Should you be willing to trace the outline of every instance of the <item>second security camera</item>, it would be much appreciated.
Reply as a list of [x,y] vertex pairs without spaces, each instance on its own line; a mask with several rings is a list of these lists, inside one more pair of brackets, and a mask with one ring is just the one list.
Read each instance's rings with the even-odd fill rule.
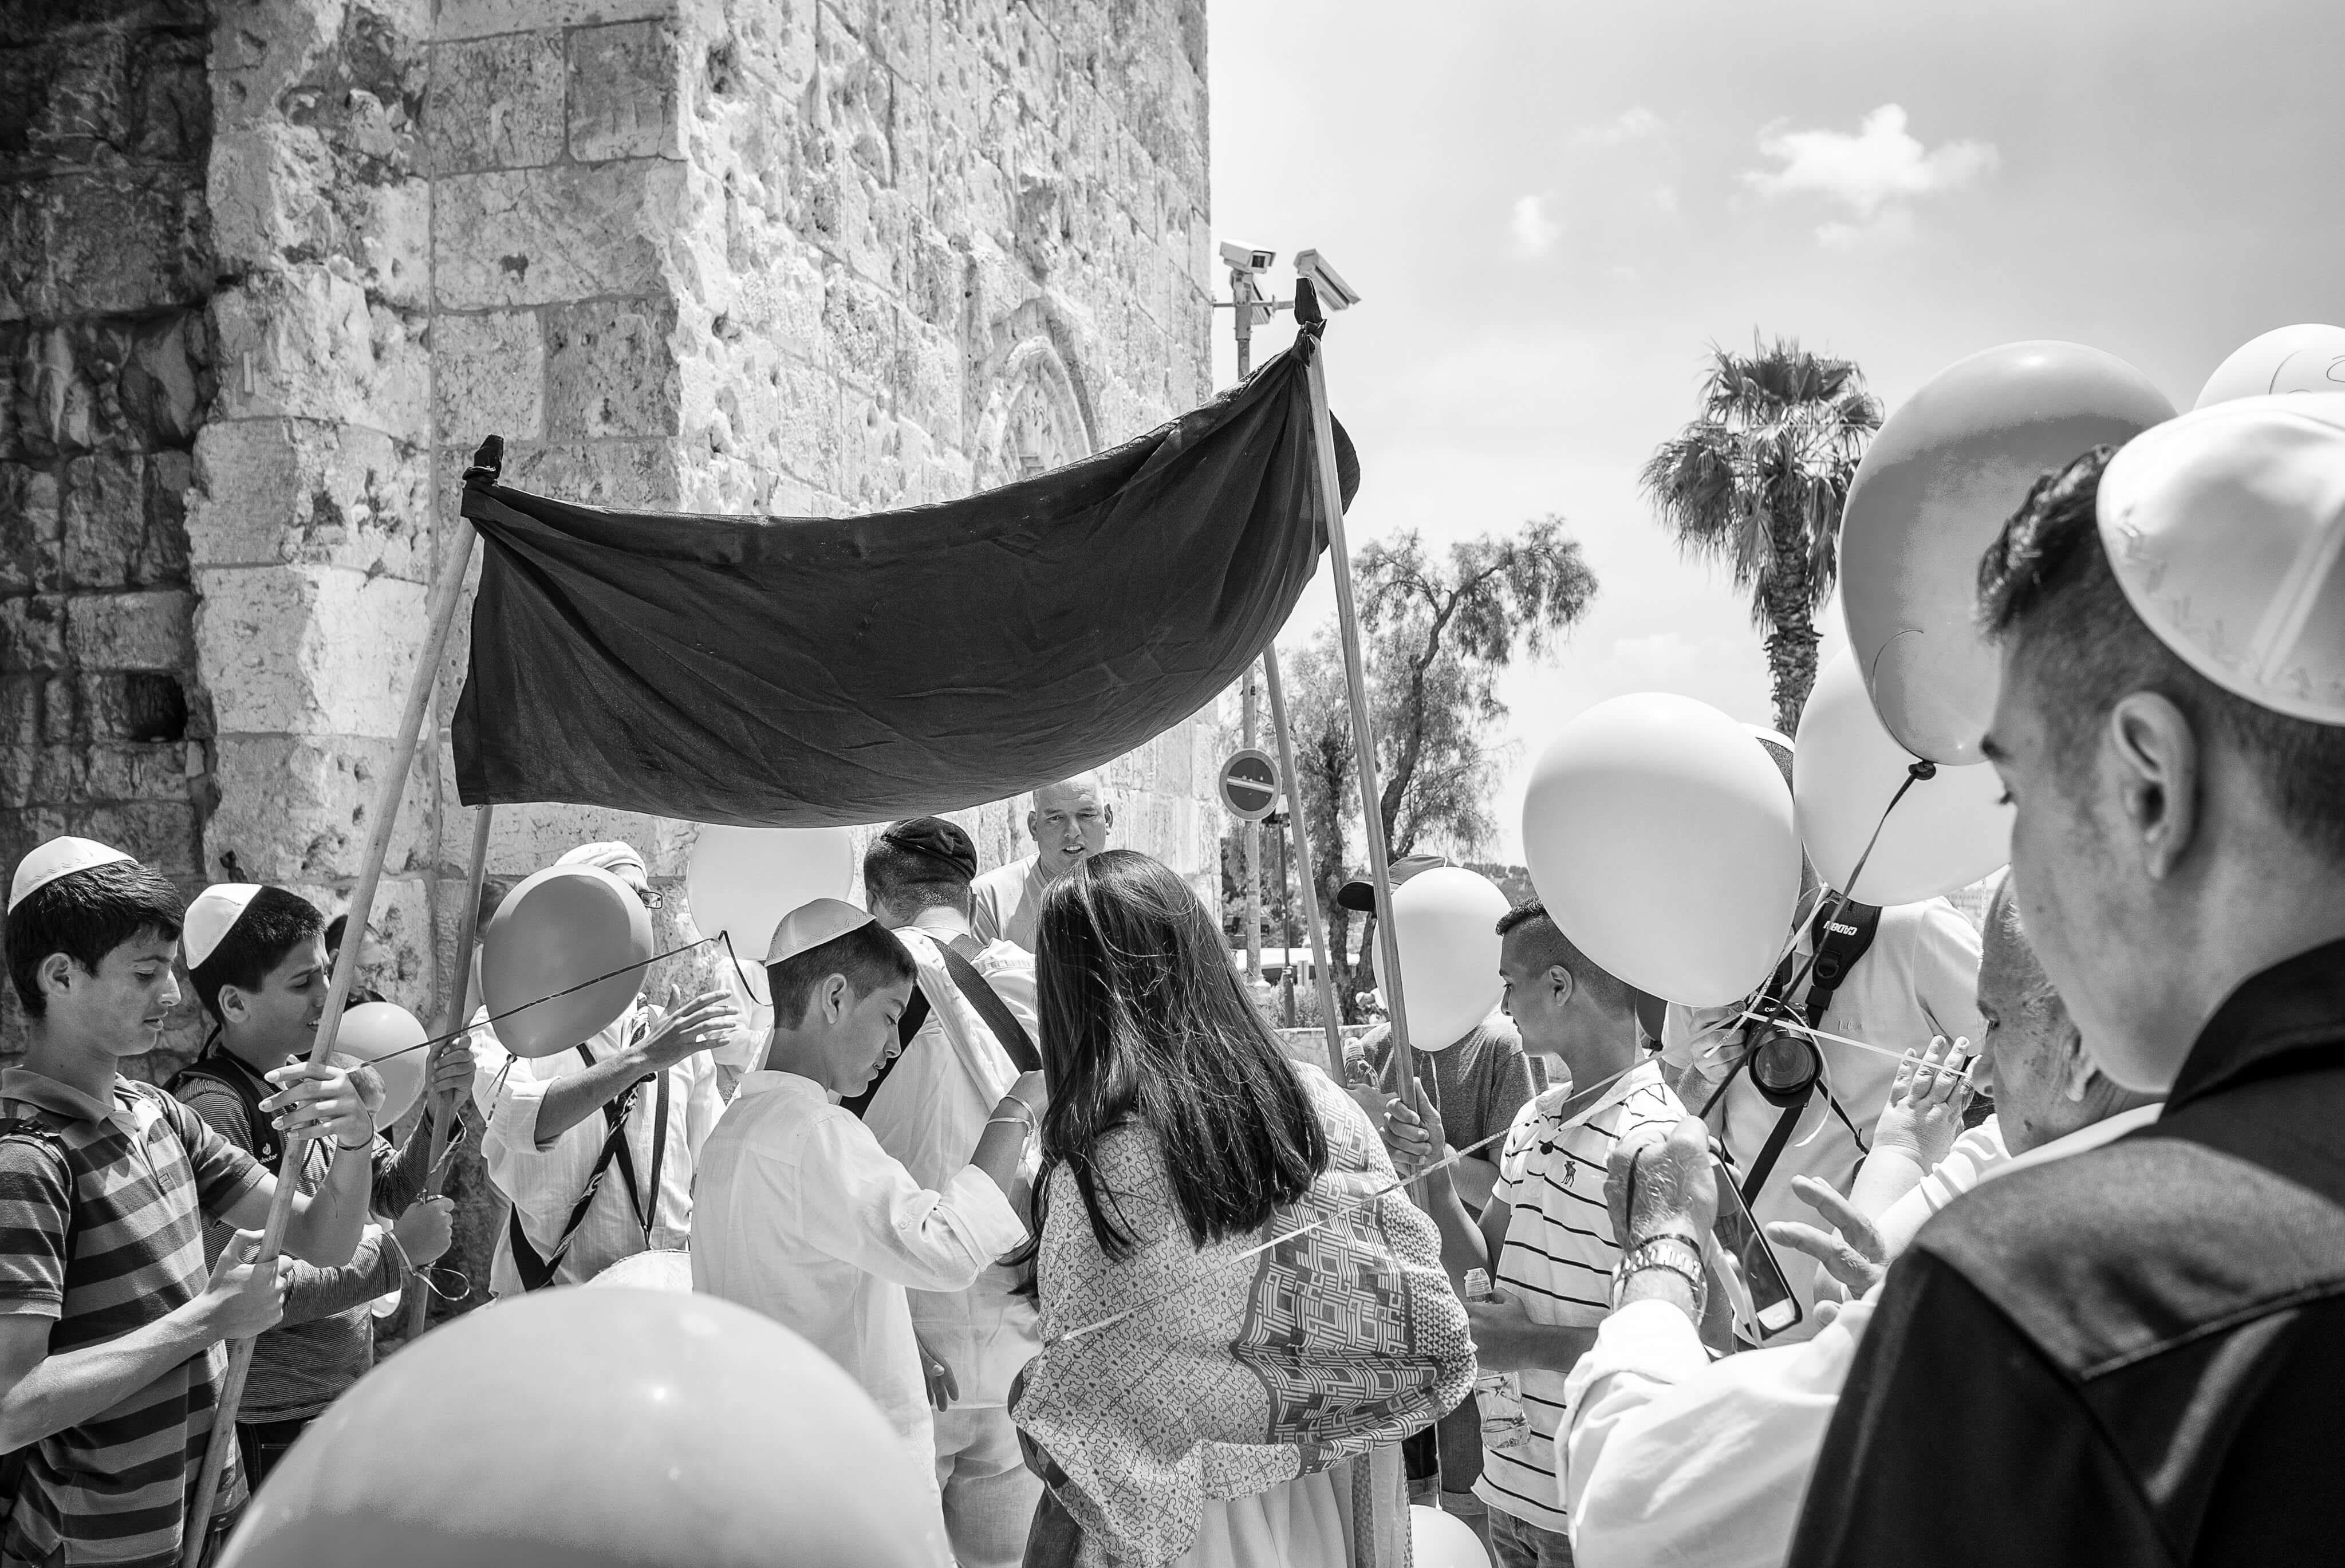
[[1275,251],[1223,242],[1218,247],[1223,262],[1233,270],[1253,274],[1265,273],[1274,265]]
[[1339,311],[1360,302],[1361,298],[1324,259],[1316,249],[1302,250],[1296,254],[1294,264],[1296,274],[1312,281],[1325,309]]

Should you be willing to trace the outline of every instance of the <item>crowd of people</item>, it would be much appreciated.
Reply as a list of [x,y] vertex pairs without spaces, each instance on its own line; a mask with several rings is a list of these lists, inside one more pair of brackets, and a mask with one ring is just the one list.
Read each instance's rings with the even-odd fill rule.
[[[1414,1077],[1379,1036],[1331,1075],[1281,1042],[1195,891],[1162,863],[1110,844],[1112,804],[1088,776],[1036,792],[1030,859],[983,875],[969,835],[940,817],[892,823],[865,853],[863,906],[818,898],[778,921],[758,1002],[730,974],[695,997],[635,1003],[594,1038],[547,1057],[507,1054],[485,1012],[430,1053],[427,1105],[468,1107],[490,1178],[510,1207],[490,1281],[499,1298],[592,1282],[641,1255],[675,1254],[694,1286],[791,1328],[852,1375],[902,1441],[938,1563],[1333,1568],[1354,1561],[1385,1503],[1406,1492],[1465,1521],[1500,1565],[2326,1562],[2345,1532],[2331,1408],[2345,1373],[2345,694],[2319,714],[2185,657],[2127,601],[2096,521],[2105,448],[2038,483],[1981,565],[1981,617],[2000,642],[2004,680],[1986,748],[2017,807],[2012,864],[1977,929],[1944,901],[1867,911],[1810,883],[1775,985],[1791,1024],[1673,1005],[1658,1020],[1537,901],[1498,922],[1501,1010],[1456,1041],[1418,1041]],[[5,954],[31,1039],[0,1091],[0,1441],[9,1502],[0,1564],[175,1563],[191,1529],[217,1541],[291,1443],[373,1363],[375,1313],[451,1245],[448,1201],[426,1196],[431,1127],[385,1138],[381,1075],[350,1060],[307,1061],[328,988],[327,921],[289,889],[220,883],[188,901],[157,871],[88,839],[56,838],[14,870]],[[187,1519],[233,1340],[259,1336],[216,1512]],[[204,1053],[166,1088],[125,1076],[180,999],[183,972],[210,1027]],[[2345,493],[2345,454],[2306,453],[2252,504],[2312,513]],[[1747,1208],[1781,1261],[1792,1326],[1755,1315],[1748,1257],[1722,1225]],[[256,1263],[283,1151],[302,1146],[283,1257]],[[640,853],[601,842],[568,853],[658,905]],[[1810,1053],[1813,1072],[1788,1091],[1761,1049]]]

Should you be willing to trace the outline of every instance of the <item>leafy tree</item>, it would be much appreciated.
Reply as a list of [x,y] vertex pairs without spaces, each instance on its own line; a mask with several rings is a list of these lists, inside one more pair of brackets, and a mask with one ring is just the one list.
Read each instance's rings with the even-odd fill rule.
[[1713,345],[1701,392],[1701,413],[1656,451],[1642,471],[1641,484],[1660,520],[1690,555],[1731,561],[1736,585],[1751,593],[1753,624],[1764,631],[1777,729],[1793,735],[1817,671],[1815,613],[1828,598],[1836,577],[1838,537],[1846,497],[1863,453],[1883,415],[1854,362],[1810,353],[1788,338],[1763,344],[1755,340],[1748,356]]
[[[1490,801],[1502,756],[1493,738],[1508,712],[1496,695],[1497,676],[1519,655],[1538,656],[1583,615],[1597,589],[1596,578],[1557,516],[1529,522],[1515,535],[1487,535],[1453,545],[1444,558],[1428,552],[1415,531],[1366,547],[1355,561],[1355,578],[1380,782],[1379,812],[1395,858],[1436,844],[1463,853],[1480,846],[1495,829]],[[1356,1021],[1359,995],[1373,985],[1373,918],[1352,942],[1352,913],[1335,904],[1335,894],[1365,854],[1354,851],[1359,797],[1340,646],[1331,626],[1286,665],[1287,706],[1294,734],[1299,788],[1320,885],[1314,891],[1327,918],[1336,989],[1349,1021]],[[1343,955],[1356,951],[1365,960],[1355,969]]]

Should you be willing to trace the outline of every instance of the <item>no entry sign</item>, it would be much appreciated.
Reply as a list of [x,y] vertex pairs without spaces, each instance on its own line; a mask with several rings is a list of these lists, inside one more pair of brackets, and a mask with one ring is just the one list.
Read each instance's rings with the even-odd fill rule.
[[1275,762],[1268,753],[1256,748],[1244,748],[1234,753],[1221,768],[1218,783],[1220,797],[1227,810],[1244,821],[1259,822],[1275,811],[1280,793],[1279,778]]

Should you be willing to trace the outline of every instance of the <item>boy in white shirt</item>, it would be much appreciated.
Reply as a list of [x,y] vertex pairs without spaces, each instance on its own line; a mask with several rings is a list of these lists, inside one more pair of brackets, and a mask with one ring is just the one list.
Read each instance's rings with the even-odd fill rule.
[[[897,1046],[897,1023],[909,1000],[917,971],[904,945],[864,911],[838,900],[815,900],[781,921],[766,959],[776,1023],[763,1068],[748,1074],[701,1153],[692,1256],[695,1288],[762,1311],[807,1338],[857,1379],[903,1438],[909,1456],[935,1499],[932,1420],[906,1290],[966,1290],[990,1264],[1026,1240],[1023,1194],[1014,1192],[1018,1165],[1036,1130],[1043,1095],[1040,1073],[1021,1075],[994,1108],[969,1163],[934,1191],[925,1190],[838,1099],[860,1094]],[[939,1561],[946,1558],[940,1502],[932,1502]]]

